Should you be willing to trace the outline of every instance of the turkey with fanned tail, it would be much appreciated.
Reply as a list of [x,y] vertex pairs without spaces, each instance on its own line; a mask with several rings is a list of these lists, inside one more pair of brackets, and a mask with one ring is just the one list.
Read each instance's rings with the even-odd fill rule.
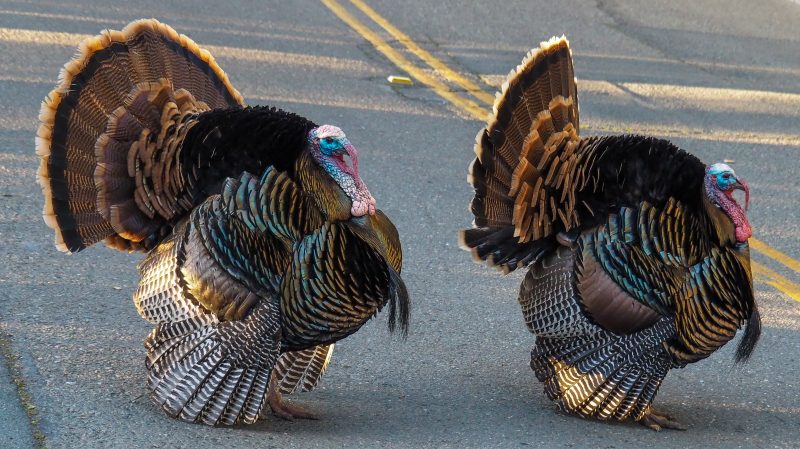
[[[530,365],[549,397],[569,413],[602,419],[634,420],[653,429],[684,427],[672,418],[653,409],[651,404],[667,371],[704,359],[734,337],[740,326],[747,325],[736,354],[737,362],[748,359],[760,335],[760,321],[753,294],[748,243],[752,231],[745,213],[749,196],[747,184],[726,164],[707,165],[666,140],[632,135],[580,138],[578,100],[569,43],[565,38],[554,38],[531,51],[509,76],[496,100],[487,126],[478,133],[468,180],[476,191],[471,204],[475,227],[460,232],[461,245],[477,259],[507,272],[528,266],[518,297],[526,324],[536,338]],[[745,193],[745,209],[732,196],[737,188]]]
[[43,102],[35,148],[41,159],[38,177],[45,198],[44,221],[55,230],[55,244],[61,251],[76,252],[101,241],[116,249],[148,253],[139,266],[140,282],[132,298],[140,315],[156,326],[145,340],[149,387],[152,399],[171,417],[213,425],[255,422],[268,406],[277,415],[288,419],[314,417],[311,413],[284,401],[281,394],[314,389],[328,365],[335,342],[351,334],[388,304],[390,331],[398,324],[406,335],[410,300],[401,277],[402,253],[397,229],[377,205],[359,174],[357,151],[337,126],[321,125],[272,107],[248,107],[210,54],[157,20],[139,20],[120,31],[107,31],[82,43],[77,56],[63,67],[58,85]]

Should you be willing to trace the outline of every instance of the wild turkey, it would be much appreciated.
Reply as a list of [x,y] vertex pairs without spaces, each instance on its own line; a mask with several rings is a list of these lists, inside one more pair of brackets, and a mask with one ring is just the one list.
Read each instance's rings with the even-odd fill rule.
[[329,362],[335,342],[355,332],[388,303],[390,331],[398,324],[406,334],[410,301],[400,276],[402,254],[397,229],[380,209],[359,175],[357,151],[337,126],[321,125],[276,108],[248,107],[211,56],[187,37],[154,20],[139,20],[120,31],[107,31],[82,43],[77,56],[63,67],[58,87],[48,95],[42,106],[35,148],[41,159],[38,177],[45,198],[44,219],[54,231],[58,249],[75,253],[101,240],[115,249],[148,253],[139,266],[140,282],[133,296],[138,313],[156,326],[145,341],[149,388],[153,399],[170,417],[213,425],[256,422],[268,404],[275,414],[287,418],[314,416],[299,407],[283,402],[281,393],[313,389]]
[[655,412],[650,405],[668,370],[701,360],[728,342],[745,322],[749,323],[738,348],[737,361],[748,359],[760,334],[759,316],[754,299],[747,241],[752,232],[745,213],[731,194],[736,189],[745,190],[746,206],[750,196],[747,184],[726,164],[707,165],[668,141],[636,135],[579,138],[578,99],[568,40],[554,38],[531,51],[504,84],[486,128],[478,133],[468,180],[476,190],[471,205],[475,227],[460,232],[461,244],[477,259],[506,272],[529,266],[518,296],[526,324],[536,338],[530,365],[550,398],[566,411],[585,417],[637,421],[653,429],[683,427],[667,415]]

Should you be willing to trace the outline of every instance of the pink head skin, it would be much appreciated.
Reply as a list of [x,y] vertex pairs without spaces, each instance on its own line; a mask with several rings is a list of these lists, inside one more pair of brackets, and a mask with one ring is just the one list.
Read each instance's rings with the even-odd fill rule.
[[[737,242],[742,243],[746,242],[752,235],[752,229],[748,220],[745,212],[749,206],[749,189],[746,183],[742,179],[737,177],[733,169],[726,164],[718,163],[710,166],[706,169],[705,184],[706,192],[710,199],[727,214],[732,221],[735,227],[735,233]],[[744,191],[745,195],[745,209],[743,210],[733,197],[733,191],[738,189]]]
[[[363,216],[367,214],[374,215],[376,210],[376,202],[358,173],[358,153],[356,149],[349,141],[340,128],[329,125],[323,125],[311,130],[308,135],[308,139],[313,157],[330,175],[351,200],[351,215],[355,217]],[[350,160],[352,165],[348,164],[346,157]]]

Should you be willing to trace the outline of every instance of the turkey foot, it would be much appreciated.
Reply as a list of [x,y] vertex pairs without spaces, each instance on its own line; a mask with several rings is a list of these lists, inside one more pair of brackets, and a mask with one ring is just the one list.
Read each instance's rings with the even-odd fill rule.
[[267,399],[270,407],[274,415],[286,420],[293,421],[296,419],[310,419],[314,420],[319,419],[317,415],[305,409],[301,406],[284,401],[284,400],[276,385],[274,376],[270,381],[269,391]]
[[673,417],[665,413],[655,411],[651,407],[638,422],[642,425],[656,431],[659,431],[665,428],[679,430],[687,430],[686,426],[674,420]]

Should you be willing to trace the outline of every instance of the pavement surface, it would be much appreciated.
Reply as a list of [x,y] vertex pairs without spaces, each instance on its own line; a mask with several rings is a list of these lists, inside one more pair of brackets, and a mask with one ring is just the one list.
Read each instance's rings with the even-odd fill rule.
[[[676,447],[740,448],[799,447],[800,436],[800,388],[796,375],[800,357],[800,263],[800,223],[797,204],[800,139],[800,4],[787,0],[632,1],[482,2],[447,0],[286,2],[241,0],[192,4],[168,0],[128,2],[2,0],[0,4],[0,241],[0,325],[5,366],[0,369],[0,448],[142,448],[519,447]],[[317,390],[293,398],[322,415],[319,421],[286,422],[270,417],[250,427],[212,428],[169,420],[146,397],[142,340],[151,327],[138,317],[130,299],[140,258],[98,247],[70,257],[56,251],[41,217],[42,197],[34,178],[38,164],[33,145],[40,101],[55,84],[57,73],[83,37],[143,17],[156,17],[210,49],[249,103],[277,105],[323,123],[340,125],[360,151],[363,176],[379,203],[400,229],[406,257],[403,274],[413,299],[412,330],[406,342],[388,334],[384,315],[338,345],[330,369]],[[389,85],[386,76],[407,74],[335,12],[344,10],[428,76],[442,77],[365,12],[367,6],[437,60],[490,94],[530,48],[553,35],[567,34],[573,47],[581,102],[582,134],[636,132],[663,135],[707,161],[730,159],[752,188],[750,219],[764,250],[755,252],[757,297],[764,321],[763,339],[749,364],[733,366],[733,343],[702,362],[668,374],[655,403],[689,425],[688,432],[652,432],[635,424],[588,421],[555,412],[527,365],[533,338],[525,328],[515,300],[521,273],[504,277],[474,262],[457,247],[456,231],[470,224],[466,170],[480,121],[421,82],[409,87]]]

